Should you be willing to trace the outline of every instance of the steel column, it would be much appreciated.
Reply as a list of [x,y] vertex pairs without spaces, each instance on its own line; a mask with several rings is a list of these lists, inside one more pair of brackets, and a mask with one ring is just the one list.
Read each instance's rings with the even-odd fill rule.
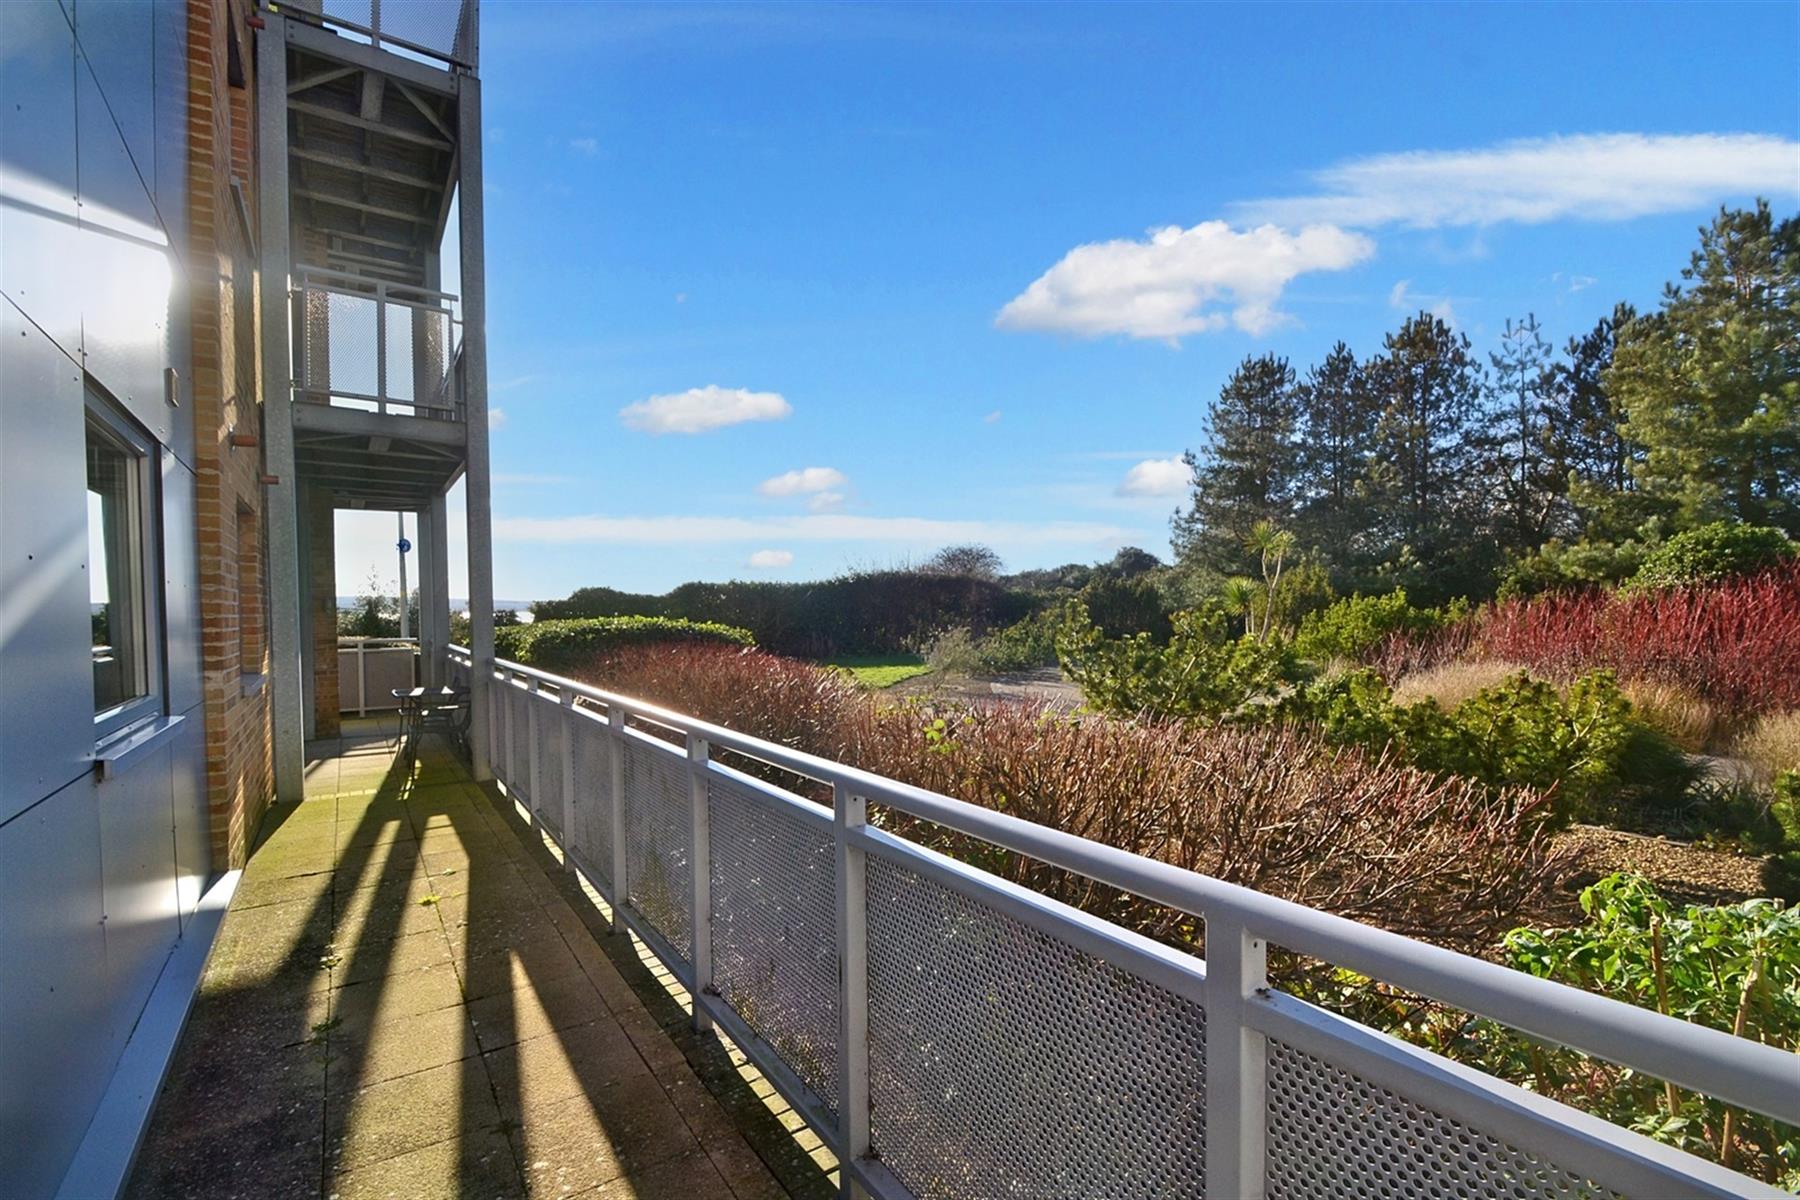
[[610,818],[612,833],[613,860],[612,865],[612,924],[614,933],[623,932],[626,927],[622,912],[629,898],[624,787],[625,783],[624,759],[626,736],[626,714],[622,708],[612,704],[608,709],[609,776],[611,800]]
[[268,539],[267,572],[270,606],[270,691],[274,785],[278,801],[298,802],[304,795],[304,700],[301,679],[301,567],[298,528],[299,491],[297,485],[292,420],[293,384],[290,348],[290,256],[286,20],[276,12],[260,12],[264,26],[256,37],[258,133],[258,239],[260,248],[262,373],[266,465],[275,482],[265,487]]
[[574,709],[576,696],[572,690],[565,688],[560,691],[561,768],[562,788],[561,839],[564,870],[572,873],[575,869],[573,849],[576,843],[575,830],[575,772],[573,744],[578,717]]
[[[485,262],[482,177],[483,169],[480,82],[471,75],[458,76],[458,189],[466,449],[467,548],[473,676],[481,682],[471,692],[471,718],[479,725],[491,700],[491,680],[494,663],[492,563],[485,304]],[[477,750],[471,770],[478,781],[492,777],[487,757]]]
[[1209,915],[1205,922],[1206,1010],[1205,1118],[1207,1193],[1214,1195],[1260,1200],[1266,1195],[1266,1038],[1246,1020],[1247,1006],[1259,991],[1266,990],[1266,940],[1252,935],[1241,922]]
[[700,1002],[701,997],[717,994],[713,982],[711,875],[710,861],[711,839],[707,778],[710,750],[704,738],[691,734],[686,739],[691,805],[691,872],[690,916],[693,983],[693,1027],[703,1033],[713,1028],[713,1020]]
[[868,1001],[866,853],[850,840],[850,832],[866,827],[866,800],[839,781],[833,785],[833,826],[835,854],[837,950],[840,969],[838,1052],[840,1094],[838,1098],[839,1134],[845,1157],[839,1168],[841,1195],[859,1200],[865,1192],[852,1178],[850,1164],[868,1158],[871,1144],[868,1072]]
[[528,797],[528,807],[534,826],[541,826],[541,767],[538,749],[540,684],[536,678],[529,678],[523,700],[526,714],[526,722]]

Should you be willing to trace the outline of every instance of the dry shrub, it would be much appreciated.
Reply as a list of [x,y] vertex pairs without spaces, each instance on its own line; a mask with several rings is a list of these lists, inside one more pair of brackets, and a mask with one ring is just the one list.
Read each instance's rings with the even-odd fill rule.
[[1771,776],[1780,771],[1800,771],[1800,709],[1764,715],[1740,738],[1735,747],[1738,756],[1748,760]]
[[1704,752],[1719,733],[1721,723],[1718,714],[1710,703],[1690,689],[1674,683],[1653,679],[1640,678],[1623,681],[1621,690],[1632,705],[1634,715],[1685,751],[1696,754]]
[[1511,676],[1527,669],[1523,665],[1503,660],[1446,663],[1405,676],[1394,689],[1393,699],[1396,704],[1411,704],[1430,698],[1447,711],[1455,709],[1463,701],[1483,690],[1501,683]]
[[[871,697],[828,670],[754,651],[692,645],[640,648],[613,655],[581,676],[598,684],[869,771],[1244,886],[1462,949],[1480,949],[1546,896],[1562,870],[1544,838],[1530,834],[1532,795],[1441,779],[1356,750],[1329,748],[1302,732],[1279,728],[1243,729],[1070,715],[1027,702],[941,707]],[[896,832],[1166,942],[1195,948],[1199,934],[1192,918],[885,809],[878,817]]]
[[860,689],[846,674],[756,650],[711,645],[671,643],[630,648],[596,658],[572,676],[585,682],[656,704],[771,742],[816,753],[837,743],[846,714],[865,703]]
[[[1464,949],[1481,948],[1548,893],[1561,869],[1546,840],[1527,833],[1530,797],[1520,792],[1500,797],[1465,781],[1439,779],[1356,750],[1329,748],[1302,732],[1278,728],[1237,729],[1059,714],[1035,704],[1015,703],[924,713],[943,730],[928,737],[918,711],[868,710],[854,728],[850,760],[881,774],[1286,899]],[[1002,854],[936,827],[890,814],[892,826],[910,838],[1164,941],[1193,946],[1198,935],[1191,918],[1016,855]]]

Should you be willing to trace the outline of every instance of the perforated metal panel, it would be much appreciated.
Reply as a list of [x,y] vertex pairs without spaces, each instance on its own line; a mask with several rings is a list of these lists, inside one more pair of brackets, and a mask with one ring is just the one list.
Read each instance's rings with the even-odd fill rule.
[[1059,1200],[1138,1197],[1197,1198],[1204,1195],[1205,1020],[1201,1006],[887,860],[872,855],[868,861],[869,1066],[873,1147],[883,1162],[920,1198]]
[[413,327],[414,310],[407,305],[388,303],[385,307],[386,368],[387,372],[385,396],[389,399],[410,402],[414,400]]
[[560,703],[553,699],[543,696],[527,702],[535,708],[537,719],[537,735],[534,747],[538,769],[538,791],[536,809],[539,818],[559,840],[562,835],[563,814],[562,797],[562,715]]
[[689,845],[692,819],[688,769],[685,757],[673,750],[665,751],[636,737],[624,741],[624,778],[626,809],[627,877],[631,903],[685,960],[691,959],[691,925],[689,909],[692,877]]
[[[309,320],[308,345],[323,350],[317,358],[309,351],[308,367],[320,361],[328,363],[328,371],[324,379],[308,376],[307,388],[346,395],[373,397],[379,395],[377,327],[377,302],[371,298],[326,291],[322,306],[315,306],[313,299],[321,293],[308,293],[306,307]],[[315,317],[323,319],[318,327],[313,324]]]
[[837,1039],[839,1022],[835,850],[831,829],[794,816],[785,806],[736,781],[715,776],[708,783],[711,830],[714,983],[721,995],[827,1106],[835,1110],[838,1093]]
[[601,723],[577,713],[573,720],[575,792],[573,844],[578,858],[590,875],[598,876],[597,883],[610,895],[613,883],[611,877],[613,858],[610,757],[607,745],[608,733]]
[[1470,1200],[1600,1200],[1617,1194],[1479,1131],[1431,1111],[1351,1073],[1272,1039],[1268,1045],[1267,1094],[1267,1183],[1270,1200],[1369,1198],[1383,1200],[1454,1197]]

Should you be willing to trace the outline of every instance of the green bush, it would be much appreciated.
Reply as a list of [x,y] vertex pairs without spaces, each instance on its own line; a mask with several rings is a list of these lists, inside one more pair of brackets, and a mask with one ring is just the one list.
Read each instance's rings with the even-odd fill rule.
[[1298,664],[1286,640],[1278,636],[1262,643],[1249,636],[1219,641],[1199,613],[1179,613],[1172,618],[1172,634],[1166,646],[1157,644],[1147,633],[1108,639],[1079,602],[1073,602],[1057,635],[1056,648],[1064,669],[1080,687],[1090,707],[1119,714],[1155,714],[1160,716],[1222,718],[1254,703],[1268,703],[1297,676]]
[[752,648],[756,644],[749,631],[721,624],[647,616],[620,616],[541,621],[498,628],[494,631],[497,657],[551,672],[565,673],[588,666],[598,656],[624,647],[673,642],[701,642]]
[[1795,557],[1797,548],[1781,529],[1720,521],[1675,535],[1645,555],[1642,564],[1625,585],[1635,591],[1697,583],[1714,582],[1776,566]]
[[1303,616],[1293,648],[1301,658],[1321,663],[1337,659],[1359,661],[1367,657],[1392,635],[1427,633],[1459,620],[1468,614],[1467,602],[1457,601],[1444,608],[1418,608],[1411,605],[1403,588],[1381,595],[1349,596]]
[[1314,724],[1329,741],[1375,749],[1392,746],[1406,761],[1422,769],[1469,778],[1496,788],[1525,786],[1549,800],[1539,819],[1555,827],[1574,819],[1645,806],[1678,804],[1694,776],[1684,756],[1661,736],[1633,719],[1630,706],[1610,672],[1593,672],[1563,690],[1521,672],[1480,691],[1448,712],[1430,699],[1407,705],[1394,705],[1389,688],[1374,671],[1362,669],[1304,684],[1270,710],[1272,716]]
[[980,641],[977,647],[977,657],[982,670],[995,673],[1022,671],[1057,664],[1056,635],[1062,621],[1062,612],[1056,609],[1046,609],[991,634]]
[[1533,596],[1547,592],[1619,583],[1638,570],[1644,555],[1643,547],[1635,540],[1615,544],[1585,541],[1569,544],[1553,539],[1538,550],[1512,562],[1501,574],[1497,595],[1500,600]]
[[1094,577],[1079,593],[1078,598],[1085,606],[1094,624],[1108,637],[1122,637],[1144,632],[1158,642],[1167,640],[1172,631],[1169,611],[1161,593],[1152,581],[1141,576],[1130,578],[1103,575]]

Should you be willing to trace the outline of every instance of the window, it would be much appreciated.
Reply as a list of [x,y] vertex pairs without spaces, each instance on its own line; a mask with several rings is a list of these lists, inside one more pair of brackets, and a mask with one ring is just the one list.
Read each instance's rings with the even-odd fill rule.
[[97,733],[103,737],[159,710],[160,653],[152,635],[155,594],[150,582],[153,563],[151,441],[90,389],[87,428],[87,487],[88,549],[92,661]]

